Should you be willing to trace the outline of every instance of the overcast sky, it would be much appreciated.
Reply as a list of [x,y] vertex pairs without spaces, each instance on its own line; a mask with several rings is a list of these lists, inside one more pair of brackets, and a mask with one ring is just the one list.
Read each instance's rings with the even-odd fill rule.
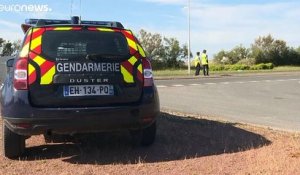
[[[222,49],[228,50],[240,44],[249,47],[258,36],[264,36],[270,34],[276,38],[286,40],[289,46],[297,47],[300,46],[300,36],[298,33],[300,30],[300,1],[294,0],[233,0],[229,1],[221,0],[191,0],[191,48],[193,53],[207,49],[210,57],[214,54]],[[142,28],[148,31],[159,33],[165,36],[178,38],[182,44],[187,43],[188,37],[188,27],[187,8],[188,0],[114,0],[110,1],[98,0],[82,0],[80,9],[80,0],[73,0],[72,15],[81,15],[84,20],[112,20],[122,22],[126,27],[131,29],[136,33]],[[0,37],[11,40],[22,39],[23,35],[20,26],[23,22],[25,18],[41,18],[68,19],[71,14],[71,0],[52,1],[48,0],[1,0],[0,5]],[[37,11],[21,10],[16,7],[12,7],[12,5],[44,5],[48,8],[42,12]]]

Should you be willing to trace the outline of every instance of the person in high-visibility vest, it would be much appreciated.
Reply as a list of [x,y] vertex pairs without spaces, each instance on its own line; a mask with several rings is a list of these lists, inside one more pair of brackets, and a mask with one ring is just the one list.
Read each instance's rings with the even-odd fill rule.
[[197,52],[195,57],[194,60],[195,67],[196,69],[195,76],[198,76],[200,72],[200,61],[201,63],[200,58],[200,52]]
[[209,71],[208,60],[207,51],[205,50],[203,50],[203,52],[201,56],[201,61],[203,68],[203,72],[204,76],[209,76]]

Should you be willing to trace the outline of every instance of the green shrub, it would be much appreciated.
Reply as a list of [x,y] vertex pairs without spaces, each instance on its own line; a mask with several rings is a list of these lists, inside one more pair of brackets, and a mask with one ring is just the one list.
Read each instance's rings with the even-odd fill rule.
[[255,65],[254,65],[250,67],[250,70],[264,70],[273,69],[274,67],[273,63],[263,63]]
[[223,65],[215,64],[210,64],[209,67],[210,70],[213,71],[223,71],[224,70],[224,66]]
[[167,66],[161,61],[157,60],[153,60],[155,59],[151,60],[151,65],[153,70],[161,70],[166,69]]
[[[176,70],[177,69],[187,69],[187,65],[185,65],[183,61],[177,61],[176,64],[172,65],[169,64],[165,62],[158,60],[153,60],[155,59],[151,60],[152,69],[155,70],[159,70],[172,69]],[[192,66],[191,67],[192,69]]]
[[229,71],[244,70],[249,70],[250,68],[251,67],[243,64],[242,64],[226,65],[212,64],[209,66],[211,71]]
[[211,71],[230,71],[247,70],[262,70],[273,69],[274,67],[275,66],[271,63],[264,63],[256,65],[254,65],[250,66],[245,64],[241,64],[237,63],[239,64],[228,65],[212,64],[209,65]]
[[[209,67],[210,71],[229,71],[248,70],[267,70],[275,68],[273,67],[275,66],[271,63],[263,63],[255,65],[250,66],[245,64],[241,64],[237,63],[239,64],[228,65],[214,64],[209,64]],[[161,61],[156,60],[152,60],[151,62],[153,70],[163,70],[167,69],[176,70],[183,70],[187,69],[187,66],[183,64],[185,63],[179,62],[179,63],[178,67],[169,67],[164,63]],[[194,65],[191,65],[191,70],[193,70],[195,69]]]
[[273,69],[274,68],[274,64],[272,63],[266,63],[267,69]]
[[243,58],[245,59],[241,59],[237,64],[241,64],[245,65],[250,66],[255,64],[255,59],[253,58]]
[[249,70],[250,68],[251,67],[243,64],[235,64],[230,66],[230,70],[237,70],[235,71],[240,70]]

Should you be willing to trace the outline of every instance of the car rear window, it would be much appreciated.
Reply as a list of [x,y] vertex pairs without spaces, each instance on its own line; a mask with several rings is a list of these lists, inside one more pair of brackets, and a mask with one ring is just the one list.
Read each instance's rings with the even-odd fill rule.
[[119,56],[126,56],[129,54],[129,50],[128,46],[127,41],[123,34],[118,32],[108,32],[92,31],[84,30],[82,31],[47,31],[43,34],[42,41],[42,49],[43,55],[47,56],[47,59],[54,60],[58,58],[65,59],[79,59],[84,57],[87,55],[96,55]]

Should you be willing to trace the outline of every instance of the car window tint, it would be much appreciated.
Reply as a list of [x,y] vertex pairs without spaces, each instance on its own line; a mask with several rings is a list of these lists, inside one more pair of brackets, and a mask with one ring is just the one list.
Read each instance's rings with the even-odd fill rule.
[[103,55],[119,55],[124,56],[129,54],[129,50],[127,42],[125,38],[122,33],[116,32],[109,32],[87,31],[48,31],[43,34],[42,41],[42,51],[45,56],[47,56],[47,59],[65,58],[72,59],[72,58],[77,59],[80,57],[84,57],[88,54]]

